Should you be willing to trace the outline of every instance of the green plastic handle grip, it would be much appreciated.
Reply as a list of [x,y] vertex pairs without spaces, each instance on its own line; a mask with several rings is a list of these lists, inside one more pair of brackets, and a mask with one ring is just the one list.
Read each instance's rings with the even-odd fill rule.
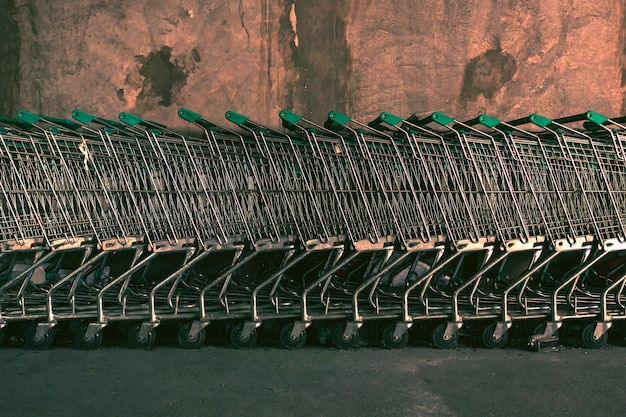
[[553,121],[541,115],[537,114],[531,114],[529,117],[529,121],[534,124],[540,127],[544,128],[548,126],[553,123]]
[[349,124],[352,120],[351,118],[341,113],[334,111],[330,111],[328,117],[328,121],[330,121],[338,124],[342,126]]
[[279,112],[279,116],[283,121],[284,122],[290,125],[295,125],[303,119],[303,117],[284,109]]
[[552,120],[538,114],[531,114],[530,116],[522,118],[507,122],[510,126],[517,126],[529,123],[532,123],[540,127],[544,128],[551,124]]
[[201,115],[190,110],[185,108],[180,108],[178,111],[178,116],[187,121],[192,123],[196,123],[198,120],[203,119]]
[[178,111],[178,115],[183,119],[188,122],[197,124],[206,129],[211,130],[221,130],[221,128],[215,124],[205,119],[199,114],[185,108],[180,108]]
[[76,109],[74,109],[71,114],[74,119],[81,123],[85,125],[90,123],[96,120],[96,116],[94,116],[83,111]]
[[241,126],[245,124],[249,119],[249,117],[240,114],[233,111],[227,111],[225,114],[226,119],[235,124],[239,126]]
[[419,119],[414,123],[422,126],[430,123],[435,122],[442,126],[446,126],[455,120],[451,117],[446,115],[440,112],[435,112],[425,118]]
[[71,120],[55,118],[51,117],[43,116],[32,113],[25,110],[19,110],[17,113],[17,118],[23,122],[28,124],[33,125],[40,121],[47,121],[67,128],[73,130],[80,128],[80,125]]
[[118,117],[119,117],[119,120],[131,126],[135,126],[141,123],[143,123],[143,119],[139,117],[126,112],[121,112]]

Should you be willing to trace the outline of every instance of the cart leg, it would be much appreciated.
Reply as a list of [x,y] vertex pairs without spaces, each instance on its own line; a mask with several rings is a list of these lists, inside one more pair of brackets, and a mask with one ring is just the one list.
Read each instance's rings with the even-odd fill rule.
[[291,330],[290,336],[292,339],[296,339],[303,331],[311,325],[311,321],[295,321]]
[[558,330],[563,324],[561,321],[551,321],[546,323],[542,334],[536,334],[532,335],[529,339],[528,345],[531,349],[535,350],[540,351],[542,347],[550,347],[554,346],[559,339]]

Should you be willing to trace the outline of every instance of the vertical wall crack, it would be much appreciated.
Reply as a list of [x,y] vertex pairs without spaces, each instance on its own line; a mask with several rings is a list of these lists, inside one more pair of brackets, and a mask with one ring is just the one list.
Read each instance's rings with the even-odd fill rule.
[[246,34],[247,40],[249,43],[250,39],[250,34],[248,29],[245,24],[244,19],[244,9],[242,0],[239,0],[238,8],[240,20],[241,25],[244,30]]

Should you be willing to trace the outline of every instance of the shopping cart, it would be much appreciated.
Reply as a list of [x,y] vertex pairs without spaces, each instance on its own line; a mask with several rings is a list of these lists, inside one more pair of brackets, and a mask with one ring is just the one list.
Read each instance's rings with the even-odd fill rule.
[[354,308],[354,298],[368,285],[368,281],[384,273],[385,265],[390,259],[398,240],[397,236],[399,229],[396,216],[390,203],[389,197],[380,187],[382,178],[376,168],[363,158],[365,149],[362,142],[346,137],[340,132],[342,124],[333,119],[350,120],[345,116],[331,111],[327,127],[318,125],[288,111],[281,111],[280,115],[284,126],[292,132],[302,154],[308,155],[311,172],[315,176],[316,190],[333,190],[325,204],[344,222],[344,234],[348,243],[342,256],[331,268],[320,272],[319,277],[307,284],[302,293],[302,318],[294,323],[292,335],[305,329],[316,321],[329,324],[321,329],[321,334],[327,333],[335,346],[342,348],[354,346],[359,340],[358,328],[363,324],[360,320],[352,320]]

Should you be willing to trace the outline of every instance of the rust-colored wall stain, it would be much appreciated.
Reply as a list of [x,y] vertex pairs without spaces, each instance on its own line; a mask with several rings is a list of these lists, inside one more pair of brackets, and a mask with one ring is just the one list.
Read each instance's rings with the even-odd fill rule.
[[222,115],[232,109],[273,127],[279,126],[278,111],[284,107],[322,124],[329,110],[336,110],[367,122],[383,111],[405,116],[440,110],[461,119],[485,112],[504,119],[522,117],[534,111],[552,117],[593,109],[613,117],[625,111],[626,10],[622,1],[608,0],[593,3],[582,0],[507,0],[454,2],[446,0],[219,0],[8,0],[0,3],[0,73],[4,86],[0,94],[0,115],[11,116],[20,108],[66,118],[74,107],[113,119],[122,110],[174,126],[185,125],[176,115],[176,108],[185,106],[220,124],[228,125]]
[[176,101],[175,97],[186,84],[187,75],[182,68],[170,61],[172,50],[167,46],[163,46],[160,50],[152,52],[146,57],[141,58],[142,65],[138,73],[145,79],[142,83],[141,90],[137,97],[138,101],[143,101],[147,102],[155,98],[158,106],[169,107]]
[[469,101],[476,101],[479,95],[483,96],[487,99],[491,99],[497,91],[501,89],[504,84],[512,79],[515,73],[517,66],[515,61],[512,56],[504,53],[499,49],[492,49],[475,58],[471,59],[465,68],[462,86],[459,99],[461,103],[465,104]]

